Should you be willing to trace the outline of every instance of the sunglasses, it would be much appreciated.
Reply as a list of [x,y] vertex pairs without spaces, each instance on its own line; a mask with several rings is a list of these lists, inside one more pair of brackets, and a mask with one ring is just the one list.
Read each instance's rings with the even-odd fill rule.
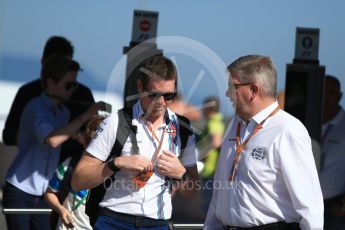
[[158,99],[162,96],[166,101],[172,100],[176,97],[177,93],[175,92],[162,93],[160,92],[147,92],[147,95],[151,100]]
[[79,85],[78,82],[74,81],[70,81],[72,82],[67,82],[65,85],[65,90],[68,91],[77,89]]

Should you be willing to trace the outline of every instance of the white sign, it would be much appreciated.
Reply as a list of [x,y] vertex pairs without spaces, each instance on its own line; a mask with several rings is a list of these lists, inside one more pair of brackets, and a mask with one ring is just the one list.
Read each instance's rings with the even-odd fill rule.
[[157,37],[158,12],[151,11],[135,10],[134,10],[134,14],[132,32],[132,42],[140,43],[147,40]]
[[296,30],[296,38],[295,55],[295,59],[312,60],[318,60],[319,42],[319,38],[320,30],[315,28],[303,28],[297,27]]

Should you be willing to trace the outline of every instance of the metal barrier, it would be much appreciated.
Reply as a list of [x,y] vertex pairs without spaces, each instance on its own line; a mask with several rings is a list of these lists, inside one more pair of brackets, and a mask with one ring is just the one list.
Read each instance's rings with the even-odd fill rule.
[[[3,208],[2,211],[5,214],[50,214],[52,210],[50,209],[17,209]],[[172,224],[173,229],[202,229],[203,225],[204,224]]]
[[3,208],[3,213],[6,214],[50,214],[52,210],[50,209],[13,209]]
[[173,229],[201,229],[203,228],[203,224],[173,224]]

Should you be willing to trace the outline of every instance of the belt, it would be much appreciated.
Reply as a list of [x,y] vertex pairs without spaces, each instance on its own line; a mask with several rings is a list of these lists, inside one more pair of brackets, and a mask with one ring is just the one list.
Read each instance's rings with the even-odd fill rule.
[[243,227],[228,226],[224,226],[224,229],[227,230],[299,230],[300,228],[298,223],[292,223],[279,222],[275,223],[258,226],[250,227],[247,228]]
[[137,227],[151,227],[168,225],[169,221],[169,220],[160,219],[156,219],[140,216],[136,216],[128,214],[116,212],[108,209],[106,208],[100,208],[100,214],[103,215],[111,217],[134,225]]

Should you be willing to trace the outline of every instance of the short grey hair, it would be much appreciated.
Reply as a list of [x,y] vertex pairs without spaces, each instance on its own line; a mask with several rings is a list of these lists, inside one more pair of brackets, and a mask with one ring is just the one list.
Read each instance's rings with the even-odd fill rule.
[[227,68],[230,74],[235,73],[237,74],[241,83],[250,83],[254,82],[258,84],[261,88],[264,95],[269,97],[276,98],[277,96],[277,72],[275,67],[270,57],[266,56],[258,55],[246,55],[248,56],[243,56],[239,58],[230,64]]

